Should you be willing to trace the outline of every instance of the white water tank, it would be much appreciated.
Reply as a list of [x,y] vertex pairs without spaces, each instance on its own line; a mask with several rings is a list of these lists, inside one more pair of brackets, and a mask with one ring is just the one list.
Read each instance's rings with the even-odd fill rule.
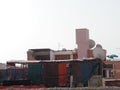
[[104,49],[101,48],[103,47],[99,44],[97,44],[95,48],[93,50],[93,56],[94,58],[98,58],[102,60],[105,60],[106,56],[106,53]]

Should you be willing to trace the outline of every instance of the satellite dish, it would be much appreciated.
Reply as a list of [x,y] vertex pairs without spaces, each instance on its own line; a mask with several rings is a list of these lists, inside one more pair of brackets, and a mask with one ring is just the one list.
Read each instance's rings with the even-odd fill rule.
[[106,54],[104,50],[103,50],[101,45],[99,44],[97,44],[95,48],[93,50],[93,56],[94,58],[98,58],[102,60],[105,60],[106,56]]
[[95,41],[91,39],[89,39],[89,49],[93,48],[95,45]]

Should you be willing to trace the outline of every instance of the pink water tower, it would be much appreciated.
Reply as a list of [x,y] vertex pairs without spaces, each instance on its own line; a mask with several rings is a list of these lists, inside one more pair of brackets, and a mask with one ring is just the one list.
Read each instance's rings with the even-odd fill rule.
[[89,30],[84,28],[82,29],[76,29],[76,42],[78,50],[78,59],[88,58],[87,57],[87,52],[89,48]]

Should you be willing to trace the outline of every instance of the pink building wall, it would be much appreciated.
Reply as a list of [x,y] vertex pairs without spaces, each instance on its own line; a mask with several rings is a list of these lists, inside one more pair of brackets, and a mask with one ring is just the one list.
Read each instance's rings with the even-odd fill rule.
[[87,29],[76,29],[76,42],[78,49],[78,59],[87,58],[87,52],[89,48],[89,30]]

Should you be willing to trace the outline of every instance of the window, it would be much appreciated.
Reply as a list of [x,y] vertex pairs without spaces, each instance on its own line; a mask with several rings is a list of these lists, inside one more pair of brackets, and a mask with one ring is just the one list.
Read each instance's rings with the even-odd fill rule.
[[114,76],[113,70],[107,69],[103,71],[103,77],[108,78],[113,78]]
[[114,69],[113,68],[113,64],[104,64],[104,68]]

